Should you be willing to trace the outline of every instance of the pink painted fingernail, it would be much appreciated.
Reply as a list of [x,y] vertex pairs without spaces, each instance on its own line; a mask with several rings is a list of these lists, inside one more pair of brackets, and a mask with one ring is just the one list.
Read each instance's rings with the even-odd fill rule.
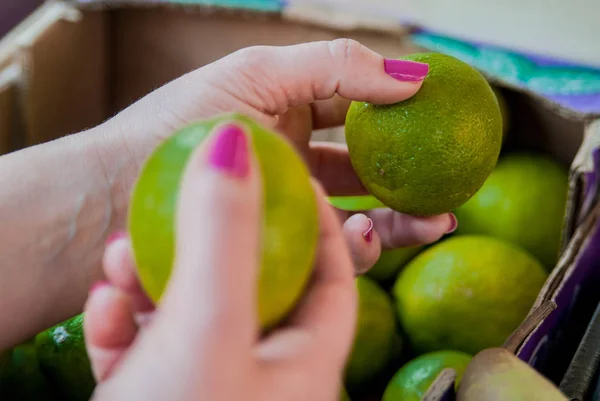
[[445,233],[448,234],[455,232],[458,227],[458,221],[456,217],[453,213],[449,213],[451,221],[451,222],[449,227]]
[[248,174],[249,170],[248,140],[242,128],[234,124],[227,124],[217,129],[215,138],[209,151],[208,164],[215,169],[236,177],[244,177]]
[[363,234],[364,239],[369,243],[372,241],[373,237],[373,231],[374,225],[373,221],[369,218],[368,219],[369,223],[369,227],[368,228]]
[[92,285],[89,292],[92,293],[102,288],[110,286],[110,283],[107,281],[98,281]]
[[125,231],[118,230],[110,234],[106,239],[105,244],[108,245],[116,241],[117,240],[124,238],[128,235],[127,234]]
[[384,61],[384,69],[387,74],[400,81],[409,82],[418,82],[423,80],[426,76],[429,70],[429,65],[424,63],[415,62],[406,60],[386,59]]

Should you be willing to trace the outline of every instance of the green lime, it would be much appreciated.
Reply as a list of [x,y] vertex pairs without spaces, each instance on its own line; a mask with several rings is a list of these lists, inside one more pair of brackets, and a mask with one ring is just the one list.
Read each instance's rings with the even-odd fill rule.
[[429,248],[412,260],[399,275],[393,289],[397,311],[401,324],[414,348],[420,353],[449,349],[475,354],[482,349],[501,345],[527,315],[547,277],[547,273],[537,260],[519,247],[493,238],[481,236],[455,236]]
[[9,351],[3,351],[5,352],[0,352],[0,380],[3,376],[9,369],[11,361],[11,352]]
[[66,398],[71,401],[78,401],[89,400],[95,387],[95,383],[85,345],[83,329],[84,314],[80,314],[38,334],[35,340],[35,345],[40,366],[43,372],[53,386]]
[[16,347],[10,352],[6,354],[9,356],[5,374],[3,376],[3,384],[0,388],[0,399],[7,401],[34,400],[52,400],[52,392],[40,368],[36,349],[33,344],[27,343]]
[[9,381],[10,379],[11,351],[5,351],[0,353],[0,399],[8,398],[5,395],[7,392],[10,385]]
[[405,364],[393,377],[386,388],[383,399],[383,401],[420,401],[431,385],[442,371],[447,368],[451,368],[455,370],[457,377],[455,385],[457,387],[468,364],[473,357],[466,353],[448,350],[444,350],[425,354],[418,357]]
[[465,204],[455,211],[459,222],[458,234],[479,234],[491,236],[511,242],[524,248],[541,261],[548,269],[552,269],[557,261],[568,190],[568,171],[557,163],[543,156],[515,153],[502,158],[493,172],[478,193]]
[[361,196],[347,196],[329,197],[328,200],[331,205],[341,210],[350,211],[363,211],[370,210],[378,208],[383,208],[387,207],[376,198],[371,195],[363,195]]
[[435,53],[406,55],[400,59],[425,63],[429,64],[429,72],[417,94],[407,100],[391,105],[378,105],[361,102],[352,102],[346,118],[345,133],[351,161],[360,179],[369,192],[386,205],[394,210],[412,215],[428,216],[449,212],[466,202],[481,186],[492,171],[499,155],[502,141],[502,119],[497,98],[483,75],[467,64],[451,56]]
[[354,388],[363,384],[372,379],[386,367],[388,363],[402,345],[397,342],[399,338],[396,334],[396,321],[392,301],[388,294],[373,281],[365,276],[356,278],[359,298],[359,304],[357,325],[353,347],[346,368],[346,382],[348,386]]
[[265,129],[252,120],[239,114],[230,114],[193,124],[176,133],[159,146],[148,159],[142,169],[134,188],[129,211],[129,228],[135,257],[142,285],[155,302],[159,301],[171,273],[175,246],[174,222],[181,178],[191,154],[211,133],[219,125],[233,123],[241,124],[249,134],[259,162],[264,190],[264,218],[261,266],[258,282],[258,313],[261,327],[268,328],[278,323],[294,306],[299,299],[311,275],[319,229],[317,205],[310,178],[310,172],[297,152],[282,136]]
[[341,391],[340,397],[340,401],[351,401],[351,400],[345,388],[342,388]]
[[367,276],[379,282],[384,282],[395,277],[402,268],[408,262],[422,250],[422,245],[417,247],[411,247],[394,249],[392,250],[382,251],[380,257],[373,267],[367,272]]

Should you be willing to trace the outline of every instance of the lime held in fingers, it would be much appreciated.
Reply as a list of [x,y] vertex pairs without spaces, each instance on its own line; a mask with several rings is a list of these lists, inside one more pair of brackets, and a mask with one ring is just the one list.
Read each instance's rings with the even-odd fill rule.
[[218,125],[232,123],[241,125],[247,133],[257,156],[263,187],[263,210],[262,245],[258,286],[258,314],[261,327],[266,329],[276,324],[289,313],[301,296],[311,274],[319,230],[317,204],[308,169],[292,146],[280,135],[265,129],[249,118],[236,114],[231,114],[193,124],[176,133],[157,148],[145,163],[134,188],[129,213],[129,226],[134,254],[142,286],[156,303],[160,300],[172,270],[175,248],[175,218],[180,183],[190,156],[210,135]]
[[464,203],[477,192],[494,168],[500,152],[502,141],[502,118],[498,101],[492,89],[482,74],[467,64],[451,56],[433,53],[407,55],[401,59],[429,64],[429,72],[420,89],[413,97],[393,105],[378,105],[362,102],[353,102],[347,114],[345,128],[345,135],[352,164],[358,176],[370,194],[392,209],[407,214],[421,216],[439,215],[451,211]]

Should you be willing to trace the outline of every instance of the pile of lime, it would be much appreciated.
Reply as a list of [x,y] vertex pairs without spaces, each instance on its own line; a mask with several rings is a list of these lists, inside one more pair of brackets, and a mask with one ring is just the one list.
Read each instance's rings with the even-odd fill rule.
[[[510,134],[510,109],[500,90],[491,87],[482,75],[465,63],[451,56],[434,53],[409,55],[402,59],[427,63],[430,69],[418,93],[408,100],[390,105],[352,102],[346,118],[346,140],[354,168],[369,194],[351,197],[333,197],[328,200],[335,207],[349,211],[365,211],[384,207],[415,216],[428,216],[451,212],[457,216],[459,227],[455,233],[427,246],[384,250],[376,264],[366,275],[390,294],[395,310],[397,331],[403,338],[403,358],[377,370],[387,385],[382,397],[384,401],[420,400],[442,370],[448,368],[455,370],[457,386],[472,356],[484,349],[501,346],[528,314],[548,276],[557,262],[568,186],[568,169],[547,156],[525,151],[502,151],[504,141]],[[379,383],[373,377],[371,364],[362,362],[362,383]],[[365,349],[374,346],[366,341],[377,341],[372,337],[358,340]],[[357,380],[355,376],[347,384],[352,391]],[[386,316],[373,307],[371,315]],[[360,316],[368,313],[361,302]]]
[[[426,63],[431,67],[418,93],[410,99],[387,106],[354,101],[348,111],[345,129],[351,162],[369,195],[329,198],[329,202],[340,209],[358,211],[387,207],[401,213],[425,217],[454,211],[460,224],[457,232],[427,246],[384,250],[372,270],[356,280],[359,297],[357,326],[340,393],[340,400],[361,400],[365,394],[387,401],[419,401],[443,369],[454,369],[458,383],[472,356],[484,349],[501,345],[527,315],[557,259],[569,176],[565,167],[542,155],[510,152],[501,154],[504,136],[509,135],[510,110],[499,91],[493,89],[478,71],[454,57],[435,53],[409,55],[402,59]],[[209,141],[216,126],[233,122],[244,128],[256,152],[263,186],[263,218],[260,268],[256,282],[259,324],[262,330],[270,330],[282,322],[299,303],[311,278],[319,232],[317,203],[310,181],[310,172],[299,153],[283,137],[240,114],[228,114],[190,125],[163,142],[144,163],[132,194],[128,223],[136,262],[143,287],[154,301],[159,302],[171,273],[176,239],[174,227],[181,178],[192,152]],[[25,399],[39,393],[39,400],[54,393],[67,400],[87,400],[95,385],[84,345],[81,314],[39,334],[33,343],[23,344],[0,357],[0,391],[3,399]]]
[[86,401],[90,399],[96,384],[92,372],[85,345],[83,326],[84,315],[80,314],[41,332],[31,340],[17,346],[5,353],[0,361],[0,399],[10,401],[32,400],[49,401],[65,400],[70,401]]

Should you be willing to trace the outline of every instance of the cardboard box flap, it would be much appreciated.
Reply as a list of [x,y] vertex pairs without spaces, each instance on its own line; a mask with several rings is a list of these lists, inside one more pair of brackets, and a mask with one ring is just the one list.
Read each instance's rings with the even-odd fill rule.
[[15,63],[0,71],[0,155],[8,153],[20,145],[14,142],[23,135],[18,132],[21,120],[18,111],[19,109],[16,104],[16,87],[21,77],[21,69],[19,64]]
[[457,375],[455,370],[450,368],[444,368],[439,374],[423,396],[422,401],[451,401],[455,399],[455,393],[454,391]]
[[[535,303],[534,308],[549,299],[557,304],[557,309],[549,317],[539,324],[523,343],[518,352],[520,357],[540,370],[555,378],[560,378],[562,373],[564,358],[568,358],[569,347],[574,347],[578,342],[565,339],[570,337],[578,338],[577,327],[588,322],[593,312],[592,307],[598,304],[597,286],[600,281],[600,216],[600,206],[599,202],[594,202],[590,211],[579,225],[576,231],[562,255],[558,264],[551,274]],[[552,364],[546,364],[546,359],[550,352],[554,354]],[[600,164],[594,163],[593,175],[600,171]],[[593,179],[592,183],[597,191],[600,184],[599,179]],[[598,151],[594,149],[591,155],[596,155]]]
[[19,64],[23,73],[20,81],[15,87],[16,100],[23,118],[23,126],[22,145],[28,146],[48,141],[101,123],[107,117],[108,103],[108,37],[105,24],[106,16],[102,13],[80,11],[71,5],[61,2],[50,2],[45,4],[0,42],[0,66]]
[[19,25],[0,40],[0,68],[4,67],[18,53],[25,49],[30,48],[43,33],[54,25],[57,21],[64,20],[73,22],[77,22],[81,21],[82,15],[78,9],[66,3],[62,2],[49,1],[45,3],[36,10]]

